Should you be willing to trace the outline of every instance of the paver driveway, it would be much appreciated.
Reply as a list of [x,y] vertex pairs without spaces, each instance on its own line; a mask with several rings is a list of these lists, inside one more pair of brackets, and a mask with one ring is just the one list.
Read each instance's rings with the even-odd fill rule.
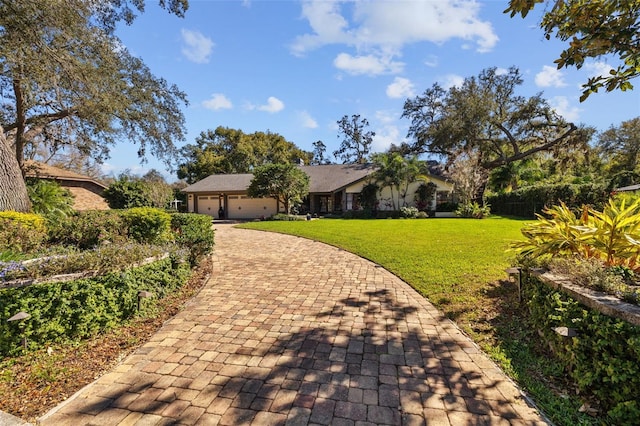
[[123,363],[40,420],[45,425],[115,424],[148,425],[163,424],[241,425],[326,424],[339,425],[389,424],[394,425],[525,425],[546,424],[536,411],[526,404],[517,388],[449,321],[405,283],[375,264],[336,248],[301,238],[217,225],[214,273],[202,291],[149,341]]

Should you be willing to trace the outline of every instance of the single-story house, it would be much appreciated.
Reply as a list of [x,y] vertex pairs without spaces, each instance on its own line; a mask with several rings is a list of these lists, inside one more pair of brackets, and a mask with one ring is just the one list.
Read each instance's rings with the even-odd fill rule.
[[[267,217],[280,212],[284,212],[284,206],[272,198],[252,198],[247,195],[247,190],[253,177],[253,174],[214,174],[183,189],[187,196],[187,207],[189,212],[208,214],[217,218],[240,219],[251,219]],[[309,194],[304,202],[304,209],[310,213],[319,215],[360,209],[360,193],[365,185],[372,182],[375,166],[368,164],[332,165],[299,166],[309,177]],[[424,182],[417,181],[410,184],[405,199],[398,200],[398,192],[385,187],[377,196],[379,210],[392,210],[394,206],[413,206],[415,190]],[[428,180],[436,184],[437,190],[430,208],[435,208],[436,200],[448,199],[453,189],[453,184],[441,177],[431,175]]]
[[43,163],[32,161],[28,161],[25,166],[26,174],[27,177],[36,178],[55,181],[62,187],[70,191],[74,198],[74,203],[73,208],[76,210],[105,210],[109,209],[108,204],[102,195],[107,186],[99,181],[93,178]]

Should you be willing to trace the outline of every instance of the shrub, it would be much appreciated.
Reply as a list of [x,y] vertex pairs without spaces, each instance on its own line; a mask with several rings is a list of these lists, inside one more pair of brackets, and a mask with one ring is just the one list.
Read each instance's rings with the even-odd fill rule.
[[487,201],[492,207],[493,212],[499,214],[512,215],[524,217],[534,217],[536,213],[542,212],[545,207],[564,203],[571,208],[578,208],[584,205],[590,205],[598,208],[606,202],[609,195],[606,185],[590,183],[582,184],[568,184],[542,184],[520,188],[511,192],[491,195],[487,197]]
[[118,243],[126,241],[128,233],[127,225],[123,219],[121,211],[113,210],[107,210],[103,211],[87,211],[77,212],[60,223],[55,226],[50,232],[51,241],[63,245],[73,246],[82,249],[88,249],[93,248],[105,242]]
[[283,213],[278,213],[269,217],[268,220],[273,221],[303,221],[307,219],[303,216],[291,215]]
[[[640,357],[640,327],[634,326],[622,320],[612,318],[587,308],[568,296],[552,289],[535,277],[527,276],[523,287],[529,309],[528,323],[544,337],[543,341],[551,347],[555,356],[564,364],[565,368],[577,385],[581,394],[589,394],[597,397],[611,425],[636,424],[640,411],[637,401],[640,401],[640,365],[637,361]],[[552,328],[562,326],[571,327],[578,333],[576,337],[568,338],[558,335]]]
[[8,211],[0,212],[0,251],[31,252],[40,249],[47,238],[47,232],[44,218],[37,214]]
[[0,290],[0,354],[5,355],[20,352],[21,332],[16,324],[9,323],[5,320],[20,311],[28,312],[31,317],[23,322],[24,334],[28,338],[29,348],[41,347],[51,342],[80,339],[94,335],[132,317],[136,313],[138,292],[143,290],[152,292],[155,298],[162,298],[185,283],[190,274],[189,265],[174,262],[169,258],[148,265],[89,279],[36,285],[25,287]]
[[142,181],[138,180],[134,180],[126,176],[122,176],[117,181],[112,184],[104,191],[103,196],[112,209],[124,209],[149,206],[152,206],[152,200],[148,198],[146,184]]
[[470,203],[465,203],[459,206],[455,213],[457,216],[465,218],[471,218],[482,219],[490,214],[490,206],[488,205],[481,206],[476,202],[468,202]]
[[210,253],[214,245],[214,232],[210,216],[201,214],[185,213],[176,213],[171,215],[171,227],[174,233],[176,243],[190,250],[189,260],[192,265],[196,264],[206,255]]
[[27,182],[28,195],[32,206],[33,212],[41,215],[51,224],[56,224],[73,213],[73,208],[74,198],[70,191],[60,186],[57,182],[39,179],[28,179]]
[[457,202],[444,202],[436,205],[436,211],[441,212],[454,212],[458,209],[459,205]]
[[426,212],[422,211],[421,211],[417,213],[416,218],[421,219],[425,219],[429,217],[429,216]]
[[619,200],[611,199],[602,211],[584,207],[581,215],[577,215],[563,203],[558,206],[545,209],[544,213],[551,217],[548,219],[538,214],[538,221],[523,228],[522,232],[527,240],[513,245],[524,256],[546,258],[554,256],[570,257],[578,256],[584,259],[594,258],[602,261],[608,266],[623,266],[640,271],[640,241],[637,233],[640,226],[640,198],[628,206],[625,199]]
[[171,232],[171,215],[163,210],[149,207],[136,207],[123,212],[123,217],[128,227],[129,236],[137,242],[155,244],[170,241],[172,237]]
[[418,213],[418,209],[415,207],[401,207],[400,212],[402,217],[407,218],[416,218]]

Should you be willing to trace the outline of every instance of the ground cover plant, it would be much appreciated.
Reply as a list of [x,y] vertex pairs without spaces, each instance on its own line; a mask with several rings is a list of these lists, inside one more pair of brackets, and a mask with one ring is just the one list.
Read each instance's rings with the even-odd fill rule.
[[[53,222],[34,214],[3,212],[0,216],[4,239],[0,240],[0,409],[33,420],[96,378],[96,374],[107,370],[123,355],[142,342],[192,294],[190,290],[201,285],[211,268],[207,256],[213,246],[213,230],[210,217],[204,215],[171,213],[153,208],[138,208],[124,211],[77,212]],[[6,321],[18,312],[26,312],[29,316],[20,323]],[[139,298],[142,291],[152,296],[143,301]]]
[[536,352],[534,344],[540,337],[522,320],[526,307],[519,302],[515,284],[507,280],[505,270],[514,260],[514,253],[507,251],[513,241],[522,239],[521,229],[528,221],[499,217],[491,217],[481,220],[470,219],[400,220],[316,220],[304,222],[258,222],[242,225],[247,228],[287,233],[320,241],[337,246],[371,260],[399,276],[432,302],[440,311],[453,320],[468,334],[513,378],[532,396],[540,408],[558,425],[582,425],[599,424],[598,420],[577,412],[582,403],[575,395],[575,389],[565,378],[562,365]]

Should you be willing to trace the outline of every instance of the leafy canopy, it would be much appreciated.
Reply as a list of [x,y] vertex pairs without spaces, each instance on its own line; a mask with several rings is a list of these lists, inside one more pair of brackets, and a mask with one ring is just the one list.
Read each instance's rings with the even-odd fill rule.
[[540,3],[544,3],[547,7],[540,24],[548,40],[553,34],[557,38],[568,43],[567,47],[560,53],[560,57],[554,61],[559,68],[573,66],[580,69],[588,58],[615,57],[620,61],[619,65],[611,69],[609,75],[592,77],[582,86],[584,90],[580,100],[584,101],[592,93],[603,87],[609,92],[618,89],[625,91],[633,88],[630,81],[640,75],[640,0],[510,0],[505,13],[510,13],[511,17],[520,14],[523,18]]
[[276,199],[284,205],[286,211],[288,215],[294,203],[300,202],[309,193],[309,176],[293,164],[288,163],[286,164],[269,164],[257,167],[253,172],[254,176],[248,188],[248,195],[252,197],[272,197]]
[[[116,24],[120,21],[131,23],[136,13],[144,10],[144,0],[113,0],[109,1],[85,0],[9,0],[0,3],[0,127],[15,147],[15,158],[22,167],[24,152],[30,145],[44,144],[56,148],[70,145],[92,157],[101,160],[108,157],[109,148],[118,141],[128,140],[139,145],[139,156],[144,157],[147,152],[170,162],[175,150],[174,141],[184,139],[184,118],[181,109],[187,98],[178,88],[155,76],[143,62],[128,51],[114,34]],[[187,0],[162,0],[159,4],[181,17],[187,6]]]
[[210,130],[201,133],[196,140],[196,144],[189,144],[183,147],[180,152],[182,158],[177,171],[178,178],[184,179],[189,183],[193,183],[213,174],[236,173],[249,173],[255,168],[262,165],[276,163],[288,163],[302,161],[308,164],[313,154],[302,150],[279,134],[270,132],[255,132],[247,135],[240,130],[219,126],[214,131]]

